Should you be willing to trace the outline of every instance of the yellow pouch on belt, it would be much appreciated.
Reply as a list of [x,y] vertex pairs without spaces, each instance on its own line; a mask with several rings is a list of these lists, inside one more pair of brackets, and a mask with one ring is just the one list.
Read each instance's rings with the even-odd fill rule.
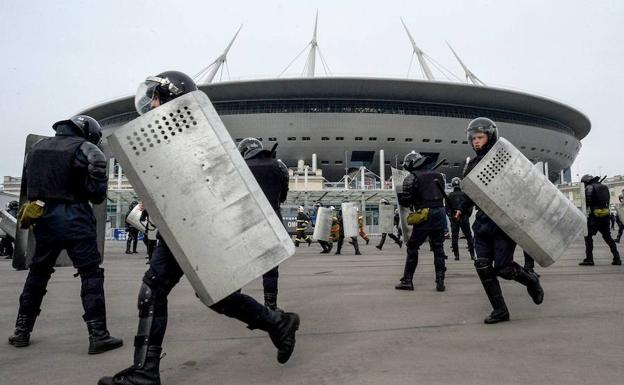
[[428,220],[429,210],[429,208],[422,208],[420,209],[409,213],[407,220],[408,225],[417,225],[427,220]]
[[18,214],[18,219],[20,223],[20,228],[24,229],[28,229],[30,226],[34,225],[37,220],[43,216],[45,203],[39,200],[35,201],[29,201],[22,206]]
[[610,215],[610,212],[608,208],[602,208],[600,209],[594,209],[593,211],[593,215],[596,217],[606,217]]

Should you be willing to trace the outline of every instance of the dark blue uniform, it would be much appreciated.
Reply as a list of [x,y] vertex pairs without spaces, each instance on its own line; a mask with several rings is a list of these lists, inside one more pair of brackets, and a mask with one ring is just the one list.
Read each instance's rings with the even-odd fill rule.
[[[613,256],[612,265],[621,265],[621,259],[614,240],[612,238],[610,231],[610,221],[608,213],[610,198],[610,193],[608,187],[597,181],[593,181],[585,186],[586,201],[590,212],[587,220],[588,234],[585,238],[586,254],[586,259],[580,264],[585,265],[593,265],[593,236],[600,232],[604,241],[607,243]],[[602,216],[598,215],[600,210],[607,210],[607,215]]]
[[403,183],[403,192],[398,197],[400,206],[410,207],[414,210],[429,208],[429,214],[426,220],[413,226],[411,235],[407,243],[407,253],[403,277],[400,284],[395,287],[401,289],[413,290],[413,276],[418,263],[418,251],[421,245],[429,238],[429,242],[434,254],[434,263],[436,275],[437,291],[445,290],[443,282],[446,269],[445,265],[444,240],[446,221],[446,215],[443,200],[443,196],[437,184],[443,187],[444,179],[440,173],[429,170],[414,170],[406,177]]
[[[460,228],[465,237],[468,245],[469,254],[474,258],[474,247],[472,233],[470,229],[470,225],[469,220],[472,213],[471,208],[466,212],[461,213],[459,220],[455,219],[451,210],[451,207],[447,207],[447,212],[448,212],[451,225],[451,241],[452,250],[456,260],[459,260],[459,247],[458,245],[459,235]],[[458,186],[448,196],[450,203],[453,209],[460,209],[468,197]]]
[[[494,323],[509,320],[509,313],[503,297],[498,277],[508,280],[514,280],[526,286],[530,296],[537,305],[543,301],[543,292],[536,274],[529,272],[514,261],[513,256],[516,246],[516,242],[500,229],[490,217],[477,207],[476,219],[473,225],[474,239],[474,247],[476,254],[475,267],[483,285],[484,289],[493,308],[493,312],[483,322],[488,323]],[[476,157],[472,159],[465,170],[465,174],[469,173],[485,155],[487,151],[479,150]],[[473,208],[474,204],[468,197],[461,206],[461,212],[467,212]]]

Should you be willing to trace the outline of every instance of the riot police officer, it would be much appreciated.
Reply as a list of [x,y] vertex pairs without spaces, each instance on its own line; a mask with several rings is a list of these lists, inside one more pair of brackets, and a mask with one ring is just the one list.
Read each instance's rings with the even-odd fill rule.
[[[98,385],[127,385],[131,384],[150,385],[160,384],[159,366],[163,341],[167,324],[167,296],[183,276],[183,272],[165,241],[161,237],[149,262],[149,268],[145,273],[139,295],[139,325],[135,344],[134,365],[112,376],[100,379]],[[239,320],[247,324],[249,329],[260,329],[267,332],[278,351],[277,356],[278,362],[285,363],[290,357],[295,347],[295,333],[299,325],[298,314],[274,311],[260,304],[253,298],[238,291],[209,307],[214,311]],[[135,100],[137,111],[142,114],[187,93],[197,90],[197,86],[188,75],[175,71],[168,71],[155,76],[150,76],[139,87]],[[256,159],[260,164],[266,160]]]
[[97,354],[122,346],[122,340],[110,336],[106,326],[106,313],[104,291],[104,271],[100,266],[102,259],[97,247],[96,236],[96,220],[89,202],[96,204],[102,203],[106,197],[108,177],[106,156],[98,147],[101,137],[99,122],[89,116],[79,115],[53,124],[56,136],[43,139],[33,145],[26,161],[26,181],[28,205],[37,204],[43,207],[43,215],[36,220],[33,230],[36,241],[36,247],[22,294],[14,335],[9,338],[9,343],[17,348],[29,345],[31,333],[56,261],[61,251],[65,248],[82,281],[81,296],[84,313],[83,317],[89,333],[89,354]]
[[461,214],[458,220],[454,218],[452,208],[460,208],[465,200],[468,199],[466,194],[461,189],[461,178],[455,177],[451,180],[451,184],[453,191],[448,194],[449,201],[449,205],[447,205],[447,213],[449,214],[451,225],[451,245],[455,260],[460,260],[458,242],[460,229],[465,236],[470,256],[474,261],[474,247],[472,233],[470,229],[470,225],[469,220],[472,213],[472,208]]
[[[238,149],[264,193],[276,214],[282,223],[282,217],[280,208],[280,204],[286,200],[289,189],[289,177],[288,170],[284,164],[275,159],[275,153],[264,149],[262,143],[258,139],[250,137],[242,140],[238,145]],[[279,272],[277,266],[272,269],[263,275],[264,301],[265,305],[273,310],[278,310],[277,305],[278,284]]]
[[[395,226],[399,229],[399,236],[392,233],[382,233],[381,238],[379,244],[374,246],[381,251],[385,242],[387,236],[391,238],[395,243],[399,245],[400,249],[404,243],[400,239],[400,234],[399,217],[397,212],[394,216],[393,221]],[[385,205],[390,205],[387,199],[382,198],[379,203]]]
[[[0,255],[6,255],[6,259],[11,259],[13,255],[14,249],[14,240],[8,233],[4,238],[0,239],[0,252],[3,252]],[[17,215],[19,207],[18,201],[14,200],[7,203],[6,208],[7,213],[17,219]]]
[[[127,212],[125,221],[126,225],[126,232],[127,236],[126,245],[126,249],[125,253],[130,254],[137,253],[137,246],[139,230],[135,228],[127,222],[127,218],[134,208],[138,203],[138,201],[132,201]],[[130,250],[132,245],[132,251]]]
[[[618,231],[617,236],[615,240],[616,243],[619,243],[621,239],[622,235],[624,231],[624,224],[621,220],[618,214],[619,213],[615,213],[615,223],[616,223],[618,227]],[[624,195],[619,193],[618,198],[621,206],[624,204]]]
[[[492,313],[483,321],[487,324],[508,321],[510,317],[502,293],[498,277],[508,280],[514,280],[527,287],[528,292],[535,304],[542,304],[544,293],[537,275],[528,271],[512,260],[516,244],[508,235],[504,233],[490,217],[477,207],[476,219],[473,225],[474,239],[474,245],[476,254],[475,267],[493,309]],[[469,162],[464,172],[465,177],[481,160],[494,145],[498,139],[498,130],[495,123],[491,120],[486,118],[476,118],[470,122],[467,128],[467,137],[477,155]],[[454,215],[456,219],[473,207],[474,203],[468,197]]]
[[609,225],[609,211],[610,193],[608,187],[599,182],[600,177],[594,177],[591,175],[584,175],[581,179],[581,183],[585,184],[585,194],[587,206],[589,213],[587,221],[588,233],[585,237],[586,257],[579,265],[584,266],[594,266],[593,251],[593,236],[600,232],[604,240],[608,245],[613,256],[612,265],[621,265],[622,263],[615,242],[611,237]]
[[[327,254],[331,251],[333,247],[333,243],[325,240],[319,239],[317,241],[322,248],[321,254]],[[321,203],[317,202],[314,204],[315,214],[315,219],[313,225],[314,227],[316,224],[317,219],[318,221],[318,214],[319,208],[323,207],[319,204]]]
[[429,158],[413,151],[404,156],[403,168],[411,173],[404,179],[402,192],[398,196],[399,204],[404,207],[410,207],[413,212],[421,214],[421,221],[413,225],[411,236],[407,242],[407,253],[403,276],[395,287],[399,290],[414,290],[413,283],[413,276],[418,263],[418,251],[421,245],[429,238],[430,244],[433,249],[437,291],[445,291],[444,281],[446,268],[445,263],[445,255],[443,247],[444,239],[444,232],[446,220],[442,192],[444,181],[443,176],[438,172],[425,168],[431,163]]

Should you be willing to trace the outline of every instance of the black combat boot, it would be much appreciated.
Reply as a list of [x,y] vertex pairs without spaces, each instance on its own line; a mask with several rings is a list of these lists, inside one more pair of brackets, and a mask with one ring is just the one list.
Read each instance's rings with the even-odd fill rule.
[[581,263],[580,261],[579,266],[594,266],[594,263],[593,258],[585,258]]
[[274,311],[284,312],[283,311],[283,310],[277,307],[277,293],[264,293],[264,305],[270,309]]
[[312,240],[308,237],[309,238],[305,241],[308,243],[308,247],[312,244]]
[[34,315],[18,314],[16,322],[14,334],[10,336],[8,340],[9,344],[18,347],[27,347],[30,343],[30,333],[32,332],[36,318],[38,316]]
[[398,240],[400,241],[396,242],[398,243],[400,248],[402,248],[403,244],[403,241]]
[[529,294],[533,300],[534,304],[539,304],[543,303],[544,293],[543,289],[540,284],[539,279],[535,273],[530,273],[525,269],[518,266],[516,271],[514,273],[513,279],[518,282],[526,286]]
[[352,243],[354,247],[355,251],[355,255],[361,255],[358,242],[356,241],[358,240],[354,240]]
[[161,358],[162,347],[152,345],[147,347],[147,354],[143,365],[136,364],[116,374],[112,377],[103,377],[98,381],[98,385],[160,385],[159,366]]
[[106,327],[106,321],[103,319],[96,319],[94,320],[87,320],[86,323],[89,334],[89,343],[88,354],[98,354],[121,347],[123,344],[123,340],[118,338],[112,337]]
[[412,279],[410,279],[403,277],[405,278],[401,278],[400,282],[395,287],[395,289],[400,290],[404,290],[413,291],[414,289],[413,283]]
[[290,312],[281,312],[268,310],[269,314],[266,320],[261,320],[257,326],[259,329],[267,331],[274,345],[278,349],[277,356],[278,362],[283,364],[287,362],[293,353],[295,345],[295,334],[299,327],[300,321],[298,314]]
[[459,251],[457,250],[453,250],[453,253],[456,261],[459,260],[460,260],[459,253]]
[[490,302],[493,308],[493,310],[489,316],[484,319],[484,324],[493,324],[495,323],[509,321],[510,317],[502,293],[499,282],[495,274],[493,267],[489,265],[476,265],[477,272]]
[[444,278],[445,280],[445,272],[443,271],[436,271],[436,289],[438,292],[442,292],[445,291]]
[[622,262],[620,257],[618,255],[618,257],[613,259],[612,264],[613,265],[622,265]]

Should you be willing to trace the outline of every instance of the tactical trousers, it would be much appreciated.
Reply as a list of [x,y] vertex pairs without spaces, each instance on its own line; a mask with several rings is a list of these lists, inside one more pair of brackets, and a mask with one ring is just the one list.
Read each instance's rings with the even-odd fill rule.
[[478,215],[473,226],[474,236],[474,244],[477,260],[482,264],[493,266],[496,275],[508,280],[512,279],[516,270],[521,268],[513,259],[513,255],[517,244],[506,234],[488,217]]
[[394,240],[395,243],[400,244],[400,238],[395,235],[392,233],[382,233],[381,236],[380,242],[378,246],[378,247],[380,250],[383,246],[385,242],[387,236]]
[[445,230],[443,228],[435,229],[420,229],[415,226],[407,243],[407,253],[404,271],[403,279],[411,282],[418,263],[418,252],[421,245],[426,242],[428,238],[434,254],[434,264],[436,272],[442,272],[446,271],[445,260],[444,245],[443,247]]
[[588,236],[585,237],[586,255],[586,259],[593,260],[593,236],[600,232],[604,241],[606,242],[609,247],[614,259],[618,259],[620,258],[615,241],[612,239],[609,226],[611,225],[608,217],[602,217],[600,218],[590,215],[587,222],[588,230]]
[[451,225],[451,230],[452,250],[455,254],[459,252],[458,242],[459,238],[459,230],[461,230],[465,237],[467,242],[470,253],[472,253],[474,249],[473,236],[470,228],[469,217],[462,215],[458,221],[452,218],[450,219]]
[[35,316],[39,313],[41,304],[51,275],[54,271],[54,266],[59,255],[64,248],[68,255],[81,278],[81,294],[82,304],[85,312],[83,316],[84,320],[91,320],[105,318],[104,276],[103,271],[99,266],[102,261],[95,238],[57,241],[38,239],[23,291],[20,297],[20,304],[19,313]]
[[525,251],[523,251],[524,259],[524,268],[529,269],[533,269],[535,264],[534,259]]
[[[183,272],[165,242],[159,240],[150,262],[150,267],[144,276],[143,281],[152,291],[151,302],[153,306],[153,319],[148,332],[148,340],[147,344],[161,346],[166,330],[168,315],[168,302],[167,297],[183,275]],[[252,329],[258,328],[267,323],[273,322],[270,318],[269,310],[251,297],[243,294],[239,290],[220,301],[210,306],[212,310],[230,317],[238,319],[246,324]],[[139,314],[145,311],[139,305]]]
[[262,276],[263,284],[264,294],[273,294],[278,295],[278,287],[279,269],[278,271],[279,266],[277,266],[270,270]]
[[307,242],[309,239],[310,241],[310,236],[305,233],[305,230],[297,230],[296,233],[295,243],[302,242]]
[[[127,229],[127,230],[126,252],[131,250],[135,252],[136,252],[137,247],[138,235],[139,231],[135,228],[131,227]],[[131,248],[132,245],[132,250]]]

